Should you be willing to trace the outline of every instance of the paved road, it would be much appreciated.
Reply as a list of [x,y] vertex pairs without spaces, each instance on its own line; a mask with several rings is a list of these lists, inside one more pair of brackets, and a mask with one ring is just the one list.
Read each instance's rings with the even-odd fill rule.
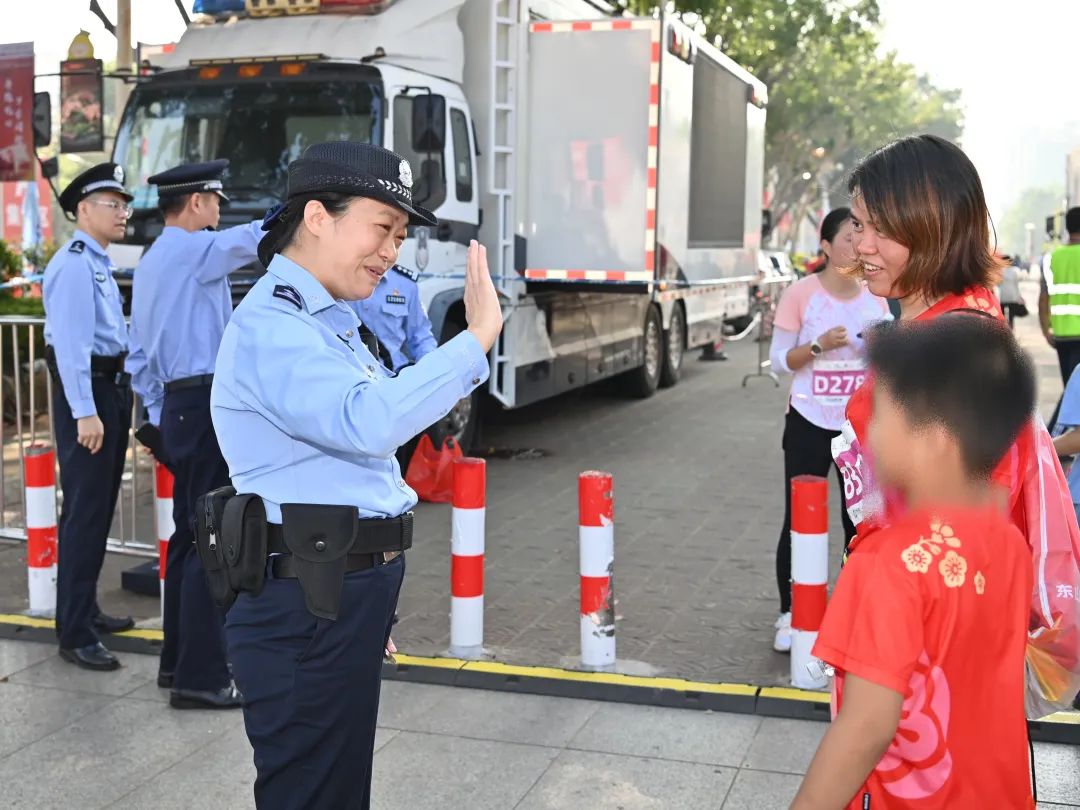
[[[579,653],[576,477],[580,471],[599,468],[615,473],[616,581],[619,667],[629,672],[671,674],[700,680],[768,684],[787,682],[788,658],[771,652],[771,626],[777,611],[772,560],[782,515],[782,460],[779,446],[786,390],[760,377],[741,387],[742,376],[755,367],[757,346],[746,342],[731,346],[729,363],[700,363],[690,358],[681,384],[644,401],[623,399],[609,387],[595,387],[515,412],[496,414],[483,434],[482,444],[493,449],[541,448],[547,455],[529,460],[489,459],[485,642],[492,657],[513,663],[573,666]],[[448,646],[450,508],[423,503],[417,510],[417,541],[409,559],[395,639],[403,651],[420,655],[442,654]],[[129,558],[110,556],[101,584],[102,602],[107,610],[129,612],[152,624],[159,608],[156,598],[135,597],[119,591],[119,571],[133,563]],[[1054,353],[1044,344],[1033,316],[1018,322],[1018,334],[1038,359],[1044,412],[1049,413],[1061,389]],[[0,547],[0,609],[24,610],[26,589],[21,546]],[[833,538],[840,538],[838,515],[833,508]],[[1028,281],[1027,300],[1036,301],[1037,287]]]
[[[822,723],[627,705],[391,682],[383,684],[371,807],[380,810],[595,808],[599,810],[780,810],[787,807],[825,727]],[[59,660],[50,644],[1,640],[0,645],[0,775],[4,807],[13,810],[98,810],[240,809],[253,807],[251,754],[239,713],[175,712],[163,704],[165,694],[155,686],[156,660],[150,656],[121,654],[124,667],[116,673],[86,673]],[[1042,809],[1080,807],[1080,748],[1036,743],[1036,769]]]

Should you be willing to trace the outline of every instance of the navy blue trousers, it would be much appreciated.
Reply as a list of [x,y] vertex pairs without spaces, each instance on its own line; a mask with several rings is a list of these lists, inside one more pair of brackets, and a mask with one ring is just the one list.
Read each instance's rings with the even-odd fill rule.
[[116,506],[128,443],[132,406],[131,387],[117,385],[112,379],[92,378],[92,388],[96,411],[104,426],[103,446],[95,455],[77,443],[78,429],[61,384],[55,385],[54,424],[63,500],[58,527],[58,557],[56,625],[60,648],[70,649],[91,645],[99,640],[91,622],[100,612],[96,598],[97,582],[104,559],[107,540]]
[[335,621],[315,617],[308,611],[297,579],[268,579],[260,596],[242,593],[227,614],[226,633],[236,682],[244,696],[244,720],[257,771],[254,793],[258,810],[299,810],[303,809],[368,810],[383,655],[405,570],[404,555],[385,565],[345,575],[339,618]]
[[229,484],[228,467],[222,456],[210,416],[210,385],[167,392],[163,403],[160,428],[166,464],[174,476],[173,512],[175,531],[169,541],[166,560],[164,636],[160,667],[163,671],[174,672],[174,688],[189,690],[217,690],[229,685],[231,677],[227,666],[222,612],[212,600],[203,569],[194,545],[193,512],[195,499],[213,489]]

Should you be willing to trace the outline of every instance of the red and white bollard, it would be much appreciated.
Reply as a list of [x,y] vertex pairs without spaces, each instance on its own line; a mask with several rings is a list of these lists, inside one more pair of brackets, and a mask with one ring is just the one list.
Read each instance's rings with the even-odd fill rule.
[[797,476],[791,480],[791,499],[792,615],[791,678],[793,686],[806,689],[822,689],[828,684],[820,663],[811,670],[811,663],[817,661],[811,654],[827,606],[828,560],[828,512],[827,508],[828,486],[826,479],[818,476]]
[[613,507],[613,476],[609,473],[588,470],[579,476],[580,623],[581,631],[581,659],[583,668],[594,670],[610,670],[614,668],[616,657],[615,622],[615,605],[613,592],[614,536]]
[[29,615],[54,617],[56,608],[57,560],[57,536],[55,454],[52,447],[36,444],[27,449],[24,456],[28,578],[29,600]]
[[486,481],[486,462],[482,459],[465,457],[453,460],[451,567],[451,607],[450,654],[456,657],[470,659],[480,658],[483,652],[484,568],[486,507],[485,499]]
[[169,540],[174,532],[175,528],[173,517],[173,499],[174,477],[162,462],[155,462],[155,522],[158,539],[159,559],[159,582],[162,620],[164,620],[165,586],[166,565]]

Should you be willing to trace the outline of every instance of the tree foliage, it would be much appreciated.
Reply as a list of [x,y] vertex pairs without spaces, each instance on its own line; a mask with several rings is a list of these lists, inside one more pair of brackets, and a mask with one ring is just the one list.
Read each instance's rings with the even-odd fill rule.
[[1023,191],[1011,207],[1007,210],[997,228],[998,244],[1002,252],[1020,256],[1024,259],[1036,258],[1025,254],[1029,248],[1026,232],[1028,223],[1034,224],[1030,247],[1033,254],[1039,254],[1045,245],[1047,236],[1045,226],[1046,218],[1060,209],[1062,200],[1061,190],[1051,187],[1042,188],[1029,188]]
[[[776,222],[788,214],[798,223],[806,210],[815,208],[823,184],[833,190],[843,186],[846,173],[864,154],[898,136],[928,131],[956,141],[962,128],[959,90],[941,90],[892,52],[883,51],[880,42],[880,20],[877,0],[676,0],[665,4],[769,86],[766,144],[767,179]],[[623,0],[622,7],[630,14],[653,14],[661,3],[644,0]]]

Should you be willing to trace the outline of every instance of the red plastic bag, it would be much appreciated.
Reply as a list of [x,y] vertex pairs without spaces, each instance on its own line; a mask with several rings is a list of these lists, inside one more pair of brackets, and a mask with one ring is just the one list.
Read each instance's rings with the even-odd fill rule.
[[453,479],[453,461],[464,456],[462,450],[453,438],[447,438],[440,449],[436,449],[428,434],[423,434],[411,459],[405,477],[406,483],[415,490],[420,500],[428,502],[443,503],[450,503],[452,499]]
[[1013,475],[1013,519],[1024,529],[1032,552],[1034,583],[1026,658],[1027,672],[1026,707],[1029,718],[1036,719],[1057,711],[1068,710],[1080,687],[1080,533],[1067,482],[1051,439],[1040,419],[1036,417],[1014,445],[1016,469]]

